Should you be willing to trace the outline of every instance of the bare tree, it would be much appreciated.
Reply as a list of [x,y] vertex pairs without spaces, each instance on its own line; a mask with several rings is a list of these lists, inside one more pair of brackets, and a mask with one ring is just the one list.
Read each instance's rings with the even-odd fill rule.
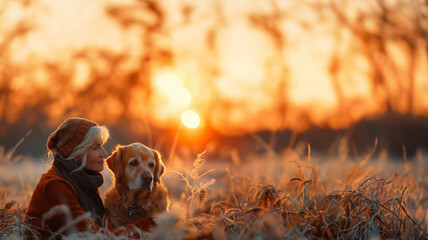
[[[330,70],[337,91],[340,92],[338,74],[343,64],[357,54],[362,55],[368,61],[370,70],[370,80],[372,84],[372,94],[374,98],[380,97],[384,103],[387,111],[403,112],[412,115],[414,111],[415,81],[415,74],[417,70],[417,66],[423,58],[427,59],[427,54],[418,54],[422,46],[426,49],[428,45],[427,39],[428,23],[426,16],[427,6],[421,5],[419,1],[398,1],[390,2],[383,0],[370,1],[372,4],[354,11],[356,16],[347,13],[352,6],[352,1],[338,1],[332,0],[328,6],[336,20],[336,25],[339,30],[344,28],[351,33],[353,42],[349,45],[348,54],[343,56],[334,55],[331,59]],[[396,48],[406,59],[397,59]],[[406,102],[404,111],[403,106],[402,101]]]
[[[13,53],[11,49],[14,43],[25,37],[32,29],[34,27],[31,23],[29,16],[25,16],[20,19],[13,21],[4,21],[0,22],[0,31],[2,34],[0,38],[0,126],[5,126],[7,116],[10,109],[10,94],[13,92],[12,87],[12,79],[20,73],[24,67],[13,63],[12,58]],[[31,1],[13,1],[5,0],[0,3],[0,19],[4,19],[10,6],[16,4],[25,9],[31,6]]]
[[269,1],[272,11],[266,14],[252,13],[249,16],[249,21],[258,29],[267,35],[272,41],[272,45],[274,46],[275,52],[271,59],[270,59],[266,65],[267,70],[266,79],[263,80],[267,83],[274,81],[275,88],[270,90],[276,93],[274,95],[276,98],[276,104],[274,113],[278,113],[278,120],[280,123],[279,130],[284,130],[286,127],[286,117],[288,109],[288,93],[287,88],[289,80],[288,71],[288,63],[285,62],[284,54],[287,48],[286,34],[281,27],[281,23],[286,20],[287,13],[279,7],[276,0]]

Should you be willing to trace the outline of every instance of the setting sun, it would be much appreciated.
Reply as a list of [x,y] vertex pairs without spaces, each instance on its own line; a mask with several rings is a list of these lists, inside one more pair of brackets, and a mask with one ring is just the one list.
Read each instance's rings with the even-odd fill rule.
[[186,127],[191,128],[195,128],[199,126],[200,124],[200,119],[199,115],[195,112],[191,110],[186,110],[186,111],[182,113],[181,118],[182,122]]

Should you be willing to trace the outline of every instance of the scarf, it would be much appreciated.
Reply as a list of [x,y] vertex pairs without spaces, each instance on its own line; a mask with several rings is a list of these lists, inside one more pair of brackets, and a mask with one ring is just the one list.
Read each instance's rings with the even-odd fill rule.
[[103,178],[102,174],[86,169],[79,170],[72,173],[72,171],[81,166],[75,160],[66,160],[58,157],[54,159],[53,165],[56,169],[61,177],[71,182],[75,188],[78,194],[78,200],[85,212],[90,212],[92,217],[97,225],[101,227],[102,226],[103,218],[105,211],[98,189],[103,183]]

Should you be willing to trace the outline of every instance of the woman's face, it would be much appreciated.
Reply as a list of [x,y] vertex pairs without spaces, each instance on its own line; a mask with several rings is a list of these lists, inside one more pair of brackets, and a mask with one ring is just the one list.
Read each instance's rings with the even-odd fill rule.
[[103,170],[104,164],[104,160],[107,156],[108,155],[101,142],[96,142],[95,144],[90,147],[86,150],[87,156],[87,160],[85,168],[96,172],[100,172]]

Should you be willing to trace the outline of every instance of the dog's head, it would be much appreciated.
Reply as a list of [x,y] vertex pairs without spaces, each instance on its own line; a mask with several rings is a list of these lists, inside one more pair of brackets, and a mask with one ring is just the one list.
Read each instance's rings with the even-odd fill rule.
[[111,156],[106,159],[107,166],[114,174],[115,182],[126,186],[131,190],[143,190],[152,191],[154,183],[160,183],[160,177],[164,174],[165,168],[160,156],[160,153],[140,143],[135,143],[125,146],[117,145]]

